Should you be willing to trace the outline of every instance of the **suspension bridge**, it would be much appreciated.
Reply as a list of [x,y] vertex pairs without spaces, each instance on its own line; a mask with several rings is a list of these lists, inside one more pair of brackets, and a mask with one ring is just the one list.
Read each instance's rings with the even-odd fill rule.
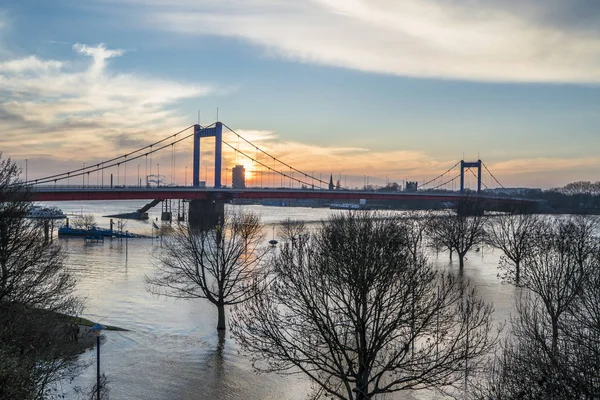
[[[486,189],[505,188],[482,161],[459,161],[447,170],[434,178],[421,183],[409,182],[402,191],[376,190],[365,184],[362,190],[333,183],[333,174],[325,181],[321,175],[301,170],[255,144],[220,121],[207,126],[195,124],[138,149],[107,160],[86,162],[80,168],[27,181],[31,189],[34,201],[115,200],[154,200],[183,199],[200,201],[199,207],[212,208],[206,202],[224,202],[236,199],[262,200],[269,199],[306,199],[336,201],[358,200],[373,201],[397,200],[455,202],[468,195],[484,199],[488,203],[511,204],[527,204],[531,201],[517,198],[497,195]],[[231,171],[230,185],[223,184],[223,173],[224,149],[235,153],[235,164],[240,164],[239,158],[253,165],[251,182],[246,182],[243,168],[236,173],[235,168],[225,168],[226,173]],[[178,150],[188,138],[193,140],[191,182],[187,183],[187,166],[185,167],[184,184],[177,183],[182,168],[177,163]],[[209,166],[205,165],[205,180],[201,182],[202,168],[201,140],[205,138],[214,139],[214,148],[204,152],[204,156],[214,154],[212,176],[214,180],[213,187],[207,186]],[[169,162],[168,174],[160,175],[160,164],[156,163],[156,173],[153,173],[153,159],[158,160],[160,155],[165,172],[164,159]],[[131,171],[137,170],[137,179],[131,184]],[[144,166],[143,180],[140,176],[140,166]],[[229,154],[228,160],[231,164],[234,158]],[[228,140],[224,140],[224,134],[228,135]],[[127,165],[131,168],[128,176]],[[471,188],[467,187],[472,180]]]

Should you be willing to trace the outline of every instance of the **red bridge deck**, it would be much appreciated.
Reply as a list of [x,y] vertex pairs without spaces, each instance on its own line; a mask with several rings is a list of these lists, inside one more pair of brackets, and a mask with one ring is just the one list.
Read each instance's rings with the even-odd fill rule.
[[[454,194],[419,192],[382,192],[339,190],[303,189],[241,189],[223,188],[219,189],[207,188],[177,187],[155,187],[151,188],[139,187],[70,187],[40,186],[32,188],[34,201],[70,201],[93,200],[135,200],[164,199],[221,199],[226,200],[238,198],[243,199],[307,199],[352,200],[364,199],[371,200],[432,200],[452,202],[467,197],[458,193]],[[532,204],[534,200],[482,195],[477,197],[493,203]]]

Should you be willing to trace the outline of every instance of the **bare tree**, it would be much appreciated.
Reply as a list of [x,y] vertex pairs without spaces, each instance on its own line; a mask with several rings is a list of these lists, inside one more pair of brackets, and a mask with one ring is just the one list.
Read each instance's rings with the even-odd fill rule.
[[73,219],[72,224],[72,226],[76,229],[81,229],[88,230],[92,229],[96,227],[96,222],[94,216],[91,214],[82,214],[84,215],[79,215]]
[[302,237],[307,233],[307,229],[306,225],[304,221],[288,218],[281,222],[278,228],[278,238],[283,241],[288,241],[292,242],[298,240]]
[[593,218],[578,216],[545,221],[536,226],[536,245],[528,251],[523,261],[523,268],[520,283],[522,289],[517,300],[517,315],[512,320],[512,334],[507,340],[502,357],[498,359],[492,378],[482,397],[493,399],[517,398],[522,399],[558,398],[563,399],[593,399],[600,391],[600,305],[598,301],[600,278],[600,255],[598,251],[598,241],[593,230],[594,222]]
[[81,303],[73,294],[75,282],[72,276],[66,271],[63,252],[59,246],[44,239],[43,226],[25,218],[31,207],[29,193],[18,179],[19,171],[15,163],[8,159],[2,159],[0,153],[0,398],[12,398],[27,399],[44,397],[52,383],[73,371],[75,355],[82,348],[75,343],[76,338],[69,334],[70,328],[68,319],[64,314],[75,315],[81,311]]
[[110,392],[109,382],[104,372],[100,377],[100,386],[99,399],[98,397],[97,382],[91,387],[84,388],[80,387],[76,387],[74,391],[78,394],[78,398],[81,400],[109,400],[109,396]]
[[196,229],[186,225],[177,225],[171,238],[167,238],[163,250],[160,255],[157,273],[152,277],[146,277],[149,290],[155,294],[181,298],[205,298],[218,308],[218,317],[217,330],[226,330],[225,307],[243,302],[253,295],[253,287],[263,279],[262,262],[270,249],[264,245],[264,235],[259,217],[253,213],[234,212],[226,215],[222,224],[212,229]]
[[540,218],[535,215],[527,213],[513,213],[496,216],[495,218],[490,218],[487,222],[485,240],[487,244],[502,251],[508,263],[510,263],[510,272],[518,286],[520,279],[521,264],[523,260],[532,250],[536,245],[538,226],[540,222]]
[[410,211],[400,217],[399,224],[402,230],[404,236],[403,241],[405,244],[407,250],[414,261],[416,261],[423,255],[423,249],[424,237],[426,233],[428,225],[428,221],[432,218],[430,214],[423,214],[423,212],[415,211]]
[[485,228],[486,218],[483,212],[483,205],[479,202],[469,199],[459,203],[455,211],[447,211],[440,215],[433,215],[428,225],[428,233],[435,247],[447,248],[450,252],[451,258],[453,252],[456,252],[459,258],[459,265],[461,269],[464,267],[465,256],[476,244],[483,243],[485,236]]
[[570,310],[571,317],[569,322],[563,328],[568,343],[571,343],[569,354],[572,358],[568,364],[572,385],[578,388],[590,399],[600,393],[600,272],[600,254],[596,253],[594,257],[596,261],[586,281],[576,306]]
[[260,371],[274,371],[284,373],[305,373],[318,388],[315,397],[330,396],[342,399],[369,399],[376,395],[410,389],[432,388],[448,392],[478,366],[495,341],[490,336],[492,308],[477,297],[475,290],[449,276],[434,273],[422,255],[415,260],[407,249],[405,230],[400,219],[387,215],[345,213],[333,216],[315,232],[302,235],[300,240],[284,244],[273,262],[274,278],[272,284],[245,303],[235,308],[231,331],[244,350],[252,355],[253,365]]

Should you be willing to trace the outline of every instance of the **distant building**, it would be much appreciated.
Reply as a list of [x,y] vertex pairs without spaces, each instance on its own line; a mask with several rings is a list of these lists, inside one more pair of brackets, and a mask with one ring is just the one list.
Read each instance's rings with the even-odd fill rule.
[[232,173],[232,187],[238,189],[242,189],[246,188],[245,177],[245,170],[244,166],[240,165],[237,165],[233,168]]
[[416,192],[418,188],[418,183],[415,181],[407,181],[405,187],[405,191],[407,191]]
[[330,176],[329,190],[334,190],[334,186],[332,174]]

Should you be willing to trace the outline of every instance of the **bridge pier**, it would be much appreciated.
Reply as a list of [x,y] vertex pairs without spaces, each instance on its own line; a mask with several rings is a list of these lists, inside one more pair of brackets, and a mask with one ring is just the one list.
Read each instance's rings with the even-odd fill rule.
[[485,209],[485,203],[483,199],[465,199],[457,203],[456,208],[456,212],[461,216],[469,217],[470,216],[483,216]]
[[224,201],[211,199],[194,199],[189,202],[188,217],[189,224],[192,228],[203,229],[210,229],[222,224],[224,220],[225,212]]

